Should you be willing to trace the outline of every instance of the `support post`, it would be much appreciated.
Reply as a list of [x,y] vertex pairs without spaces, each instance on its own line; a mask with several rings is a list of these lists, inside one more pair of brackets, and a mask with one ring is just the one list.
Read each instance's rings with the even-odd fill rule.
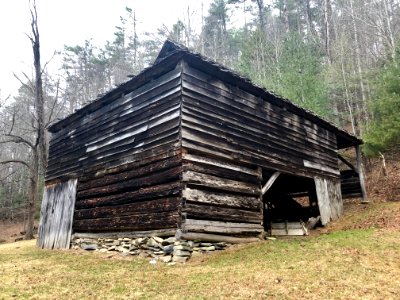
[[354,148],[356,149],[357,167],[357,171],[358,171],[361,188],[362,194],[362,203],[367,203],[369,202],[367,196],[366,188],[365,183],[364,169],[362,159],[361,149],[359,145],[358,145]]
[[260,193],[259,200],[261,205],[260,206],[260,210],[262,217],[261,225],[264,226],[264,207],[262,193],[262,169],[261,167],[257,167],[258,179],[260,187]]

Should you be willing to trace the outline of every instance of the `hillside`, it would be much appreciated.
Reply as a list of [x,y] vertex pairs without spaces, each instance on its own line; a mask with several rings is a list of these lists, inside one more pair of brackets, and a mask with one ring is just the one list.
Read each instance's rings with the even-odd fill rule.
[[3,298],[28,298],[43,299],[59,297],[63,298],[120,299],[145,298],[171,299],[194,298],[265,298],[296,299],[306,297],[310,299],[377,299],[395,299],[400,293],[400,235],[399,227],[400,213],[400,202],[363,205],[355,203],[346,204],[346,216],[341,220],[332,224],[318,234],[307,238],[285,239],[232,247],[227,251],[196,257],[186,264],[169,266],[164,264],[151,265],[146,259],[132,258],[82,251],[48,251],[36,249],[34,240],[0,245],[0,293]]

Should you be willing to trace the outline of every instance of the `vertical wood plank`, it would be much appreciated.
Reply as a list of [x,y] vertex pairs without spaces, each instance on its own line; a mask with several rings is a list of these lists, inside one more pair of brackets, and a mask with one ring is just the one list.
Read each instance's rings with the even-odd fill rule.
[[329,195],[328,191],[327,180],[324,178],[319,177],[315,177],[314,179],[315,183],[317,196],[318,200],[318,205],[320,213],[322,226],[323,224],[324,226],[331,221],[331,211]]
[[368,200],[365,183],[364,169],[362,159],[361,149],[359,145],[355,147],[356,151],[357,164],[357,168],[359,176],[362,194],[362,202],[367,204]]
[[45,188],[41,210],[41,218],[39,228],[37,246],[41,248],[58,249],[69,248],[72,230],[72,225],[76,194],[77,179],[72,179],[65,182],[55,184]]

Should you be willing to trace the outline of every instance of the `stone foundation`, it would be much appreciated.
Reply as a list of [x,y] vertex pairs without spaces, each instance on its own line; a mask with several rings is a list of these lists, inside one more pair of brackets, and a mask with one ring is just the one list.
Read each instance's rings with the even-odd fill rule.
[[207,253],[219,250],[223,250],[230,245],[223,242],[202,242],[179,240],[174,237],[165,238],[157,237],[141,237],[139,238],[74,238],[71,243],[71,248],[75,249],[92,250],[102,252],[118,252],[122,255],[136,255],[142,257],[150,258],[153,261],[159,261],[167,263],[174,262],[185,263],[190,257],[205,253]]

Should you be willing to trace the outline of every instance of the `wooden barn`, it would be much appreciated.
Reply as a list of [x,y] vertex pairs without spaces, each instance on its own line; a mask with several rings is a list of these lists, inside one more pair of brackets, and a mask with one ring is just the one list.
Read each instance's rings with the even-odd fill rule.
[[[185,239],[259,236],[271,232],[275,223],[298,221],[321,215],[323,225],[343,214],[342,198],[362,196],[363,179],[359,164],[355,167],[337,154],[339,149],[355,147],[359,156],[359,146],[362,141],[310,112],[253,84],[247,79],[206,58],[170,41],[166,41],[153,65],[136,76],[68,117],[52,125],[49,130],[51,134],[48,165],[39,232],[38,246],[48,248],[69,248],[71,234],[124,232],[128,234],[168,236],[178,233]],[[339,165],[341,159],[348,169],[340,171]]]

